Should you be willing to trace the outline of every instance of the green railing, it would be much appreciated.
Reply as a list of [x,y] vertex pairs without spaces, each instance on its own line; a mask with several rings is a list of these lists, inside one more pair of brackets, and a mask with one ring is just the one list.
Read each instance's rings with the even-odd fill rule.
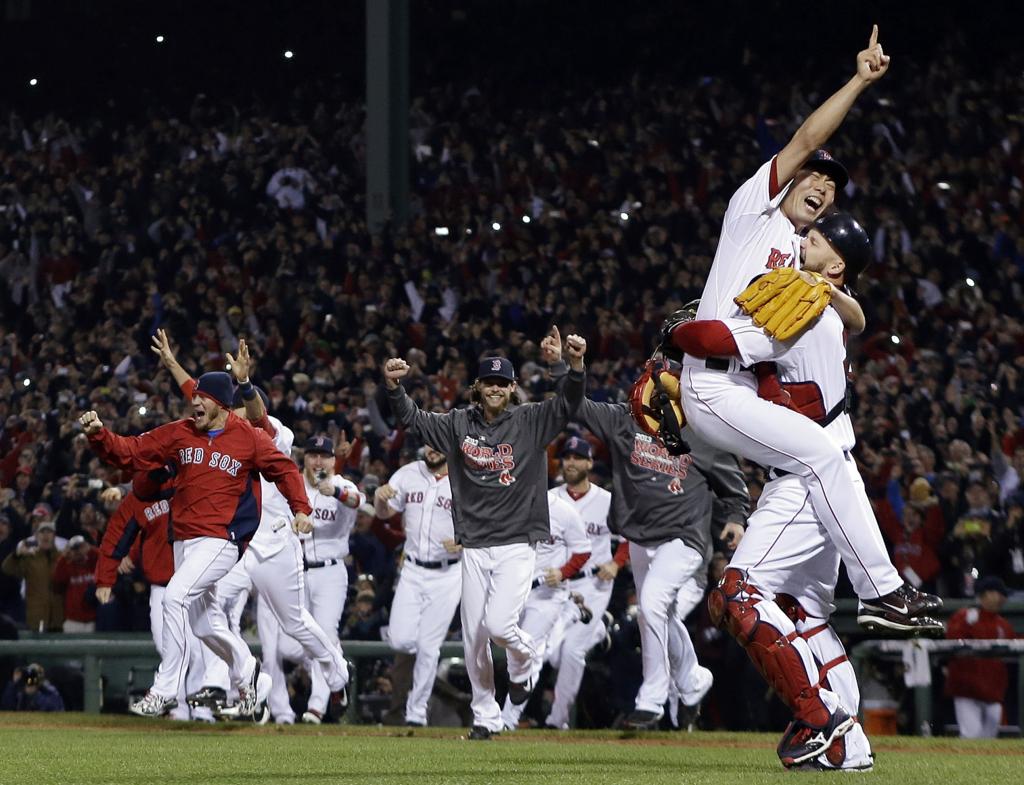
[[[104,686],[115,673],[122,673],[132,667],[156,667],[160,659],[151,638],[137,634],[79,635],[57,633],[32,635],[19,640],[0,640],[0,656],[10,656],[25,660],[66,661],[81,661],[84,678],[84,710],[88,713],[100,713],[104,704]],[[380,641],[343,641],[342,645],[347,659],[356,663],[361,659],[390,656],[395,653],[388,645]],[[352,681],[349,686],[350,701],[348,711],[348,719],[354,722],[357,716],[358,687],[355,674],[356,669],[352,669]],[[449,642],[442,645],[441,658],[462,657],[464,653],[462,642]],[[261,657],[261,647],[257,639],[246,639],[254,656]],[[493,648],[492,653],[496,661],[504,661],[504,650]]]
[[[902,661],[905,653],[915,648],[925,652],[928,656],[930,673],[934,674],[937,661],[962,656],[997,658],[1016,663],[1018,671],[1017,687],[1018,728],[1024,733],[1024,640],[897,640],[888,639],[863,641],[852,648],[850,656],[859,683],[863,684],[867,662],[873,659]],[[925,684],[922,680],[911,687],[914,694],[914,714],[913,727],[919,732],[930,732],[934,725],[933,704],[933,681],[930,677]]]

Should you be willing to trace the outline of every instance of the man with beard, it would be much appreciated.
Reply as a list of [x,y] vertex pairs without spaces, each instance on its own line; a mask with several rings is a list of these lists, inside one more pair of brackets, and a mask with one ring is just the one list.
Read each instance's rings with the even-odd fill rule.
[[375,493],[374,504],[377,518],[389,518],[396,512],[401,513],[405,536],[403,565],[393,600],[386,639],[397,652],[415,657],[411,687],[406,700],[405,721],[408,726],[425,726],[428,722],[427,707],[436,675],[440,650],[460,600],[462,588],[460,557],[462,548],[456,543],[452,518],[452,498],[446,455],[426,444],[420,451],[420,459],[407,464],[394,473],[388,483],[379,487]]

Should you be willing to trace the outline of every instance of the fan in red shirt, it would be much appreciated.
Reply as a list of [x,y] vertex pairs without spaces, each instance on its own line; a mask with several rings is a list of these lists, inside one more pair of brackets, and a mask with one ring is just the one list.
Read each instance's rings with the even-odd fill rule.
[[[957,657],[948,663],[945,690],[947,696],[952,697],[961,738],[993,738],[997,736],[1003,708],[1002,704],[1008,685],[1007,665],[997,659],[989,658]],[[947,627],[947,639],[997,640],[1017,638],[1016,634],[1009,622],[999,613],[1007,597],[1007,589],[1000,577],[988,576],[977,581],[974,589],[979,606],[960,609],[952,616]]]
[[163,601],[165,647],[161,664],[145,697],[130,706],[130,711],[143,716],[160,716],[174,708],[186,674],[185,618],[205,644],[228,664],[231,680],[239,691],[240,716],[251,716],[268,695],[273,680],[264,674],[242,638],[232,631],[216,598],[215,583],[237,563],[241,547],[256,530],[260,518],[259,473],[277,485],[295,516],[293,526],[312,527],[308,515],[311,511],[298,467],[277,449],[268,435],[229,411],[235,390],[230,374],[210,371],[199,378],[192,401],[192,417],[164,425],[137,437],[120,437],[105,429],[95,410],[86,413],[79,419],[94,451],[103,459],[124,470],[141,471],[156,470],[172,462],[176,467],[175,492],[170,505],[174,548],[175,573],[168,584]]
[[73,632],[90,633],[95,631],[96,610],[87,597],[95,582],[93,574],[97,558],[96,550],[88,543],[82,535],[76,535],[69,540],[67,546],[55,565],[52,578],[55,590],[64,595],[64,613],[63,632]]

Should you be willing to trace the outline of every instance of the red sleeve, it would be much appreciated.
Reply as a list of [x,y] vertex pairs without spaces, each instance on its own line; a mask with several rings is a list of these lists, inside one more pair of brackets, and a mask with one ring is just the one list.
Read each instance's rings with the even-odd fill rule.
[[196,379],[190,378],[180,385],[180,389],[184,398],[190,401],[194,396],[197,385]]
[[277,430],[270,421],[268,414],[264,410],[264,413],[260,420],[253,422],[251,424],[267,433],[270,437],[272,439],[276,438]]
[[621,568],[625,566],[629,560],[629,544],[627,540],[621,540],[617,548],[613,558],[613,561]]
[[581,553],[573,553],[570,558],[561,568],[561,572],[563,579],[567,580],[577,574],[590,557],[590,552],[585,552]]
[[312,509],[309,503],[301,473],[295,463],[281,452],[265,432],[254,428],[255,444],[254,466],[270,481],[275,483],[287,501],[292,512],[310,514]]
[[700,359],[711,357],[733,357],[739,354],[738,347],[730,330],[723,322],[716,320],[702,320],[681,324],[674,329],[671,336],[673,344],[687,354]]
[[180,420],[159,427],[136,437],[125,437],[119,436],[104,428],[88,437],[90,445],[100,458],[118,468],[138,471],[162,468],[168,458],[174,457],[173,452],[174,435],[182,425]]
[[895,514],[890,503],[886,500],[882,500],[877,503],[876,510],[876,515],[879,526],[882,532],[891,545],[902,541],[903,529]]
[[770,169],[769,190],[769,199],[774,199],[781,191],[778,181],[777,162],[777,156],[772,158]]
[[98,556],[94,574],[97,587],[111,587],[116,583],[119,560],[110,557],[101,553]]
[[397,513],[386,520],[375,516],[372,525],[371,531],[384,546],[390,551],[395,549],[406,540],[406,536],[404,530],[401,526],[401,515]]
[[109,558],[114,558],[114,552],[125,531],[129,519],[133,517],[134,499],[133,495],[128,495],[122,501],[115,512],[108,521],[106,528],[99,547],[100,554]]

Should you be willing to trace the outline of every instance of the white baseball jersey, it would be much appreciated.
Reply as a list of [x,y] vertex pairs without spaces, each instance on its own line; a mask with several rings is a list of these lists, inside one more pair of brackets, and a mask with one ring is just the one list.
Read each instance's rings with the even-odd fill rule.
[[398,494],[387,503],[397,512],[402,513],[406,537],[404,549],[407,556],[421,562],[438,562],[452,558],[443,545],[443,541],[454,539],[451,486],[447,474],[439,478],[428,469],[424,461],[415,461],[400,468],[393,474],[388,483]]
[[[326,496],[320,493],[317,487],[310,484],[304,472],[303,476],[309,502],[313,509],[312,516],[314,527],[312,532],[300,535],[305,559],[312,562],[330,559],[344,559],[349,553],[349,538],[356,519],[356,509],[348,506],[332,496]],[[366,502],[365,497],[354,484],[339,475],[334,475],[331,479],[332,485],[336,488],[358,496],[360,506]]]
[[[784,344],[768,336],[748,319],[739,318],[722,320],[729,328],[739,349],[741,361],[746,367],[761,361],[773,361],[777,363],[780,381],[787,383],[815,383],[820,391],[826,413],[845,399],[847,389],[844,326],[837,311],[829,306],[818,320],[795,339]],[[852,450],[856,442],[852,423],[848,414],[843,413],[824,429],[845,451]]]
[[[278,552],[283,546],[286,537],[291,535],[291,523],[293,515],[286,500],[274,483],[270,482],[261,476],[261,516],[259,526],[249,544],[249,548],[261,559],[266,559]],[[294,433],[278,419],[268,415],[271,425],[276,429],[275,446],[284,454],[290,456],[294,439]],[[274,527],[279,525],[282,520],[287,524],[275,531]]]
[[[740,313],[733,299],[744,290],[755,277],[771,269],[799,266],[799,238],[793,225],[779,208],[790,185],[775,183],[775,157],[760,167],[733,195],[726,211],[715,257],[708,276],[697,313],[697,320],[723,319]],[[703,361],[687,357],[691,364],[703,365]]]
[[590,545],[583,519],[574,507],[565,501],[554,490],[547,493],[550,517],[550,537],[537,543],[534,579],[542,577],[547,568],[561,568],[571,557],[575,553],[585,553],[589,551]]
[[555,488],[552,493],[575,509],[582,519],[590,542],[590,558],[581,570],[585,571],[612,560],[611,535],[607,525],[610,510],[611,494],[603,488],[592,484],[586,494],[578,498],[573,498],[569,491],[568,486],[563,484]]

